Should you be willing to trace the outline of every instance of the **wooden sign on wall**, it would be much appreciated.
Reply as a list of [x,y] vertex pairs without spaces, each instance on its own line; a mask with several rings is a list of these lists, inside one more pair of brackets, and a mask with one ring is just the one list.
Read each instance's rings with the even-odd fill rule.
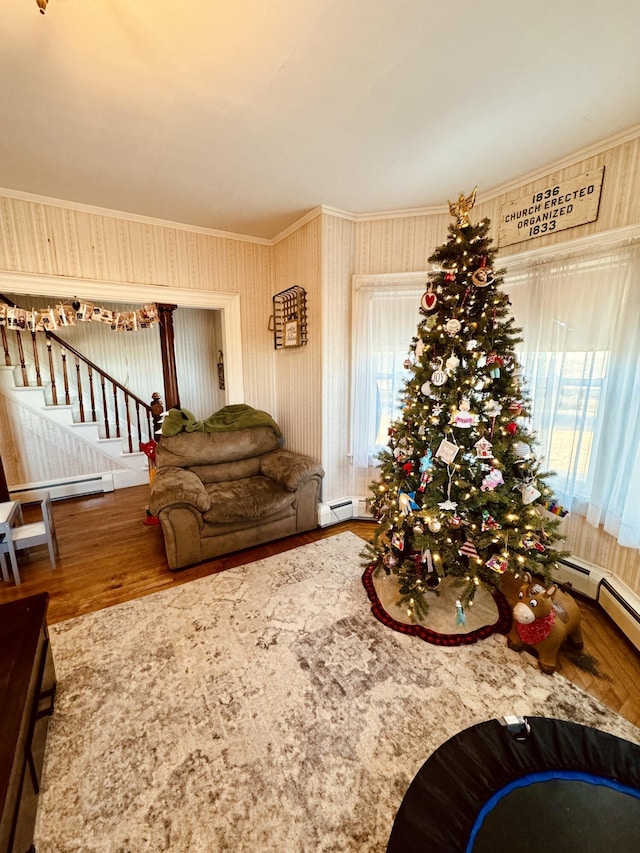
[[534,192],[501,206],[500,222],[498,236],[498,245],[502,247],[597,220],[604,172],[604,167],[558,183],[554,182],[541,190]]

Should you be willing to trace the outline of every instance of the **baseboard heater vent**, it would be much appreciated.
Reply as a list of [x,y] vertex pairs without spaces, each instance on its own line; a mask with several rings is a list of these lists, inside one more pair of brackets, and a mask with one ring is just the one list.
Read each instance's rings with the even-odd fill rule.
[[353,502],[351,498],[346,498],[321,504],[319,514],[319,526],[325,527],[353,518]]
[[85,475],[71,478],[54,480],[43,482],[17,485],[10,488],[10,497],[23,503],[35,502],[41,499],[44,492],[48,492],[52,501],[73,497],[114,491],[114,481],[111,473],[101,473],[93,475]]
[[600,587],[598,602],[638,650],[640,650],[640,598],[622,582],[612,576],[603,580]]
[[610,577],[611,573],[603,568],[571,556],[571,558],[563,558],[558,561],[558,567],[552,571],[554,579],[562,583],[569,582],[574,590],[587,597],[594,600],[598,600],[600,584],[605,577]]
[[347,497],[323,503],[321,503],[319,513],[319,526],[324,527],[329,526],[352,518],[357,519],[373,519],[367,499],[362,497]]
[[559,560],[557,569],[553,570],[554,579],[561,583],[570,582],[573,590],[597,602],[633,644],[640,651],[640,597],[629,587],[611,572],[603,568],[574,557]]

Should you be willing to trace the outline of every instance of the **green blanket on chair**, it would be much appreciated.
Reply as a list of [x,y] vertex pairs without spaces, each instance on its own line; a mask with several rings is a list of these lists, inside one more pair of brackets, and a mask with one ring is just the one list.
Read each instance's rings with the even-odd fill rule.
[[172,436],[182,432],[214,432],[235,430],[258,426],[270,426],[278,438],[282,437],[281,430],[269,414],[245,404],[237,404],[225,406],[204,420],[198,421],[192,413],[183,408],[174,408],[169,411],[162,422],[162,435]]

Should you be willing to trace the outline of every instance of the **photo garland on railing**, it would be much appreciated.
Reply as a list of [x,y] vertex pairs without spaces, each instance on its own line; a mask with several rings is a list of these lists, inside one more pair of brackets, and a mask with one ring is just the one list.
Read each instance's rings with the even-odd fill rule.
[[134,311],[115,311],[98,306],[88,302],[75,302],[71,304],[59,303],[53,308],[27,310],[5,304],[0,302],[0,325],[12,330],[19,331],[46,332],[75,325],[79,322],[95,322],[108,325],[115,331],[136,331],[140,329],[147,329],[159,322],[158,308],[154,303],[146,304]]

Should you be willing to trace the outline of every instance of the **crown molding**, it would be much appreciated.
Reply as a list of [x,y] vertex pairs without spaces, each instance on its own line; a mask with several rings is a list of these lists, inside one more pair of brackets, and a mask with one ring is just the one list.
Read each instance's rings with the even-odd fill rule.
[[[448,204],[436,205],[405,209],[398,209],[359,213],[339,209],[324,205],[317,205],[273,238],[262,238],[129,213],[0,187],[0,196],[107,217],[132,221],[144,224],[266,246],[274,246],[322,214],[358,222],[449,214]],[[481,192],[479,202],[484,203],[529,185],[542,178],[547,178],[555,172],[567,168],[638,138],[640,134],[640,124],[579,150],[564,158],[548,163],[532,172]]]
[[273,244],[270,239],[252,236],[177,222],[131,213],[81,203],[39,195],[12,189],[0,187],[0,196],[43,205],[62,208],[100,216],[136,222],[142,224],[206,235],[220,238],[269,246]]
[[505,195],[514,190],[519,190],[540,179],[549,177],[554,173],[578,164],[592,157],[597,156],[611,149],[636,139],[640,136],[640,124],[631,128],[579,150],[559,160],[551,162],[525,175],[499,185],[487,191],[482,193],[481,202],[491,201],[500,196]]

